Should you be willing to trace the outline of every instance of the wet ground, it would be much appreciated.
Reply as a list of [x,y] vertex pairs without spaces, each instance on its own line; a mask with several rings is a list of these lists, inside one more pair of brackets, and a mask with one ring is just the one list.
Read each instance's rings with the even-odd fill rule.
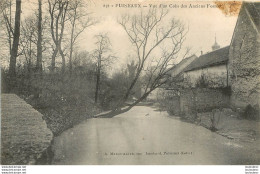
[[260,147],[257,141],[249,143],[232,140],[212,132],[205,128],[194,124],[183,122],[177,117],[171,117],[165,112],[158,112],[155,108],[144,106],[136,106],[129,111],[112,118],[96,118],[90,119],[64,132],[59,136],[54,139],[53,151],[54,153],[53,164],[75,165],[80,164],[152,164],[211,164],[215,165],[240,164],[260,164]]

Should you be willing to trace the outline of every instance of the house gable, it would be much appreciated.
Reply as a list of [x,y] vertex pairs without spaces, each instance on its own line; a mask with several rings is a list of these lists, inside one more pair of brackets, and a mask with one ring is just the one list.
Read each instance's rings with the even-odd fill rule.
[[172,68],[169,72],[170,73],[172,77],[174,77],[178,75],[184,71],[187,66],[188,66],[198,57],[195,55],[193,55],[184,59],[176,65],[173,67]]
[[231,85],[232,91],[231,104],[236,107],[244,107],[249,104],[253,105],[260,104],[260,99],[259,101],[260,93],[260,52],[260,48],[259,23],[260,15],[259,17],[260,9],[260,3],[243,3],[241,10],[238,17],[236,26],[234,30],[229,52],[228,71],[228,80]]

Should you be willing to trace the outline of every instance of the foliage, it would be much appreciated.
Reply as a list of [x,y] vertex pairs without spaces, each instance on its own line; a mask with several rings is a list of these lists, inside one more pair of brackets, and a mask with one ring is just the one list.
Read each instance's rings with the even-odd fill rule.
[[243,113],[242,112],[242,117],[246,119],[253,120],[259,120],[260,116],[260,112],[259,105],[255,105],[253,106],[249,104],[250,105],[247,105]]
[[[123,67],[120,71],[114,73],[111,78],[106,78],[108,79],[104,80],[101,86],[100,97],[99,95],[100,100],[100,104],[102,108],[107,110],[110,109],[115,109],[118,105],[118,101],[122,100],[122,99],[128,88],[132,78],[133,78],[133,69],[134,65],[132,61],[131,63],[127,65],[127,68]],[[138,81],[132,91],[127,101],[132,102],[136,99],[141,95],[141,86],[139,81]]]
[[223,94],[227,96],[231,96],[232,90],[230,86],[226,87],[220,88]]
[[95,82],[88,76],[92,76],[87,70],[83,68],[80,75],[77,74],[69,75],[69,73],[62,75],[58,73],[53,74],[43,73],[41,77],[33,76],[26,76],[25,71],[19,71],[15,80],[15,88],[13,88],[11,92],[9,89],[10,79],[7,72],[3,71],[2,72],[2,92],[10,92],[15,93],[26,100],[30,104],[36,109],[42,113],[49,127],[55,135],[57,135],[64,130],[85,119],[91,117],[96,114],[102,111],[101,108],[94,104],[94,88]]
[[[14,74],[11,78],[7,71],[3,69],[2,76],[3,92],[10,92],[15,93],[23,98],[35,108],[44,114],[44,118],[50,128],[56,135],[65,129],[73,125],[81,120],[92,116],[104,109],[120,109],[127,102],[131,102],[130,108],[147,97],[151,92],[165,83],[169,77],[168,72],[173,62],[178,56],[181,49],[187,33],[187,29],[182,22],[174,18],[167,20],[168,11],[162,10],[151,9],[144,11],[132,16],[128,15],[123,16],[118,22],[127,34],[131,43],[135,47],[135,51],[132,56],[137,59],[129,64],[119,72],[115,73],[112,78],[108,76],[106,70],[110,65],[115,57],[111,52],[112,46],[107,35],[103,34],[95,36],[96,40],[96,49],[89,54],[88,52],[81,52],[77,50],[77,42],[81,33],[88,27],[97,23],[91,18],[91,14],[85,6],[82,0],[68,1],[70,0],[48,0],[41,4],[41,0],[38,1],[39,11],[35,9],[34,14],[30,14],[24,18],[20,18],[15,19],[15,24],[13,27],[12,10],[12,4],[5,0],[6,3],[0,4],[0,7],[3,12],[2,16],[4,23],[0,25],[5,29],[5,39],[9,45],[10,55],[5,56],[9,59],[11,54],[9,72]],[[20,6],[16,10],[17,14],[21,15],[21,1],[17,0],[15,4]],[[15,43],[12,48],[11,42]],[[41,71],[37,70],[40,66]],[[144,88],[144,92],[140,91]]]
[[102,73],[104,73],[106,68],[110,66],[116,58],[111,52],[111,45],[109,37],[105,34],[100,34],[95,36],[96,41],[95,46],[96,44],[96,49],[94,50],[92,55],[96,66],[96,82],[95,99],[95,103],[99,102],[98,101],[99,96],[100,86],[102,80],[101,77]]
[[217,75],[212,74],[208,73],[209,74],[203,74],[199,77],[195,83],[195,87],[200,88],[224,88],[228,85],[226,83],[226,79]]
[[159,102],[159,106],[161,110],[165,110],[171,115],[180,115],[180,108],[179,103],[180,97],[178,92],[174,90],[162,90],[164,91],[160,91],[158,95],[157,100]]
[[200,77],[196,82],[195,88],[196,87],[204,88],[209,87],[209,81],[207,77],[205,75],[201,75]]

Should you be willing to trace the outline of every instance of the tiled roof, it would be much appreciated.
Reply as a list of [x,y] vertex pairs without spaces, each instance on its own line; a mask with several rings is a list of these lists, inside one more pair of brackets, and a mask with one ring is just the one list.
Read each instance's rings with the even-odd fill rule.
[[208,53],[203,55],[202,55],[196,59],[184,70],[185,72],[194,70],[208,67],[217,65],[226,64],[228,60],[229,54],[229,46],[222,48]]

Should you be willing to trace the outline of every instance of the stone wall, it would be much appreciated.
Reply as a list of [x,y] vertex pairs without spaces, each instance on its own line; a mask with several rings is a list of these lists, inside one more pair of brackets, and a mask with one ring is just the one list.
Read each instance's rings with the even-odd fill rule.
[[260,103],[260,41],[260,37],[259,32],[252,19],[245,5],[243,5],[240,12],[235,29],[231,43],[229,53],[229,62],[228,66],[229,72],[229,82],[232,88],[231,105],[237,108],[245,108],[249,103],[253,106]]
[[194,88],[190,89],[186,89],[181,92],[180,100],[180,104],[181,112],[184,114],[192,117],[197,112],[205,112],[210,111],[213,109],[227,107],[229,106],[230,96],[229,89],[227,88],[219,88],[215,89],[205,88]]
[[48,148],[51,144],[53,136],[52,132],[48,129],[46,124],[44,120],[42,119],[42,115],[23,100],[14,94],[1,94],[1,164],[6,165],[21,165],[36,164],[38,159],[43,160],[43,153],[46,153]]

